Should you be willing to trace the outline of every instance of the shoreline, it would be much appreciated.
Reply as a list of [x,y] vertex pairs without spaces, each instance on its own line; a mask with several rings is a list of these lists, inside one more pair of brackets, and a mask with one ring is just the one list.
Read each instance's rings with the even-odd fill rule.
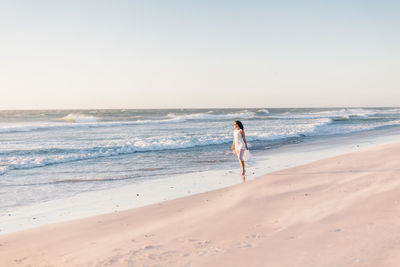
[[[139,265],[206,266],[263,266],[266,261],[278,266],[334,266],[397,266],[400,261],[400,251],[398,239],[400,231],[397,226],[400,221],[397,215],[400,210],[400,201],[398,194],[400,187],[398,163],[397,157],[400,152],[400,142],[370,147],[354,152],[328,158],[272,173],[242,184],[129,210],[45,226],[0,236],[0,256],[8,266],[49,264],[60,266],[82,265],[97,266],[110,265],[133,266]],[[291,257],[281,257],[290,253]]]
[[[195,173],[184,174],[167,178],[141,181],[128,186],[114,188],[107,190],[88,192],[64,199],[60,199],[32,205],[6,211],[0,215],[0,236],[6,234],[51,224],[80,219],[108,213],[117,212],[164,202],[170,200],[229,187],[241,183],[239,166],[236,170],[226,169],[215,171],[207,171]],[[395,127],[390,129],[333,137],[327,140],[322,138],[298,144],[292,144],[269,151],[257,154],[257,161],[252,161],[247,169],[247,181],[278,171],[346,153],[354,152],[364,148],[387,143],[399,139],[400,135]]]

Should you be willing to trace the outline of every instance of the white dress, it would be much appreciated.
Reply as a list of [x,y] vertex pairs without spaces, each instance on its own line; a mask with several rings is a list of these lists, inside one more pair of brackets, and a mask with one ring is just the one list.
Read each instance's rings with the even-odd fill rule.
[[244,141],[240,131],[235,129],[233,133],[235,149],[236,155],[237,155],[239,160],[244,161],[244,157],[245,147]]

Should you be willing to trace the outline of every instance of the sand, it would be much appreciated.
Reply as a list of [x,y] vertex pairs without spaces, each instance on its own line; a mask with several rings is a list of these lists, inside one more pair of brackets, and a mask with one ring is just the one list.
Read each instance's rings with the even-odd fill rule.
[[0,236],[0,266],[200,266],[400,266],[400,143],[392,143],[357,152],[317,161],[313,163],[273,173],[236,186],[121,212],[117,212],[63,223],[54,224]]

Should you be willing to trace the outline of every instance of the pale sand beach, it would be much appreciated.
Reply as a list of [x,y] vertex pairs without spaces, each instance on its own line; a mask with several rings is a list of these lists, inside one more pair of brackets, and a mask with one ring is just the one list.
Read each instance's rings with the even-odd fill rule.
[[347,154],[276,172],[236,186],[164,202],[130,210],[45,226],[0,236],[0,266],[320,266],[400,266],[400,169],[399,165],[400,143],[390,143]]

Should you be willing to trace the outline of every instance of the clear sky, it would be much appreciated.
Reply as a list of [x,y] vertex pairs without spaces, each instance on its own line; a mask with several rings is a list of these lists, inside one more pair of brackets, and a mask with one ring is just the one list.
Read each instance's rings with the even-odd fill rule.
[[400,1],[236,1],[203,0],[199,1],[152,0],[134,1],[68,0],[60,1],[54,0],[46,1],[0,0],[0,109],[112,108],[146,108],[275,107],[390,106],[400,106]]

